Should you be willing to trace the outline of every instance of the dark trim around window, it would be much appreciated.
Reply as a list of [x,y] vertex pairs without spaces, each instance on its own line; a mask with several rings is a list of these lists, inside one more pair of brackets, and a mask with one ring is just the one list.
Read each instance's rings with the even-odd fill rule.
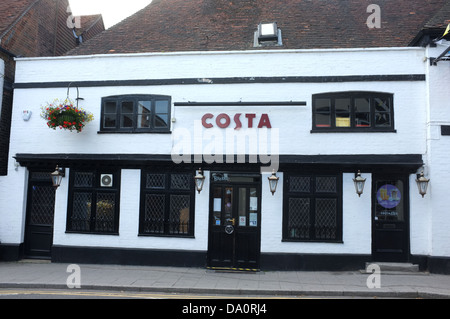
[[68,212],[66,228],[66,233],[81,233],[107,235],[118,235],[119,231],[120,191],[120,169],[105,170],[89,169],[70,169],[70,176],[68,206],[67,212]]
[[139,220],[139,236],[187,237],[194,238],[195,199],[194,171],[174,171],[142,170],[141,181],[140,215]]
[[283,241],[306,242],[319,242],[342,243],[342,173],[292,173],[284,172],[283,215]]
[[312,128],[311,133],[328,132],[396,132],[394,121],[394,103],[393,94],[388,93],[355,91],[356,92],[339,92],[319,94],[313,95],[312,102]]
[[121,96],[112,96],[102,98],[100,133],[170,133],[171,113],[172,100],[170,96],[156,95],[123,95]]

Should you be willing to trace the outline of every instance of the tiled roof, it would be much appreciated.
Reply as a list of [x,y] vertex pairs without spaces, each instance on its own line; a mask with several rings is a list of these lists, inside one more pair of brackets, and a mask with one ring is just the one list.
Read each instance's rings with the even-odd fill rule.
[[80,20],[81,27],[79,31],[84,32],[88,30],[93,24],[97,23],[99,19],[103,20],[103,18],[101,14],[96,14],[92,15],[88,15],[80,16]]
[[91,28],[92,28],[97,24],[99,24],[102,29],[102,31],[106,29],[104,27],[103,16],[100,14],[95,14],[93,15],[89,15],[79,16],[80,20],[80,24],[81,28],[77,28],[76,31],[77,35],[80,35],[89,32]]
[[37,0],[24,0],[6,1],[2,0],[0,3],[0,38],[4,34],[13,23]]
[[446,28],[447,26],[450,22],[450,1],[447,1],[447,3],[425,24],[425,28]]
[[[152,4],[79,47],[69,52],[68,55],[181,51],[244,50],[260,49],[253,46],[254,34],[259,23],[277,22],[282,34],[283,45],[278,47],[270,47],[276,49],[348,48],[353,47],[384,47],[407,46],[423,27],[443,6],[449,0],[289,0],[285,1],[273,0],[153,0]],[[366,23],[371,12],[367,13],[367,7],[373,3],[379,4],[381,11],[381,28],[369,28]]]

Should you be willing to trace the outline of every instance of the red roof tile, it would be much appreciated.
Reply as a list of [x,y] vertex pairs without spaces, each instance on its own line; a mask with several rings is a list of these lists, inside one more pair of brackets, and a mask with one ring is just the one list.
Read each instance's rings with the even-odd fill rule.
[[0,38],[17,19],[37,0],[22,0],[8,1],[2,0],[0,3]]
[[[139,12],[104,32],[96,38],[69,52],[68,55],[178,51],[245,50],[258,49],[253,47],[254,33],[260,23],[276,21],[282,32],[283,46],[271,48],[292,49],[371,47],[384,47],[407,46],[423,27],[443,6],[448,0],[333,0],[290,0],[286,1],[272,0],[154,0],[151,4]],[[371,13],[367,13],[367,7],[374,2],[381,7],[381,28],[369,28],[366,23]]]
[[450,0],[425,24],[425,28],[446,28],[450,22]]

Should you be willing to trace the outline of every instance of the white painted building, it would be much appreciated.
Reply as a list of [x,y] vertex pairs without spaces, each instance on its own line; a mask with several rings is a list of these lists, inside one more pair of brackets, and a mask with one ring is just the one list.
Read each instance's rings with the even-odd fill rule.
[[[146,53],[101,54],[50,58],[18,58],[14,98],[10,153],[15,160],[10,161],[8,175],[0,180],[0,240],[3,259],[48,258],[55,262],[106,263],[189,266],[215,268],[340,270],[361,268],[368,261],[390,261],[411,262],[435,272],[449,272],[450,248],[448,244],[450,221],[446,207],[447,188],[450,172],[447,163],[450,92],[446,88],[450,75],[449,65],[443,60],[432,66],[429,59],[439,56],[449,44],[445,40],[436,47],[393,47],[333,49],[279,49]],[[73,102],[79,96],[79,105],[96,117],[81,133],[49,129],[44,119],[40,118],[41,106],[57,98],[64,100],[68,93]],[[55,192],[49,175],[57,166],[64,168],[65,176]],[[425,197],[419,195],[416,180],[422,171],[431,181]],[[358,197],[353,180],[359,170],[366,180],[364,192]],[[280,181],[272,196],[268,178],[274,169]],[[197,192],[193,177],[201,173],[205,176],[203,188]],[[24,119],[23,111],[32,111],[31,119]]]
[[[275,259],[287,258],[289,263],[278,267],[297,268],[319,256],[335,259],[339,262],[352,263],[353,259],[370,261],[373,251],[375,215],[372,205],[376,197],[373,176],[386,172],[403,180],[404,217],[409,224],[403,230],[407,235],[406,260],[421,260],[437,251],[441,257],[449,254],[435,235],[445,224],[445,219],[435,222],[433,216],[444,213],[434,200],[443,171],[437,167],[434,178],[428,164],[434,160],[432,151],[439,152],[445,139],[436,127],[446,123],[443,117],[433,118],[441,105],[432,101],[435,94],[449,94],[439,88],[441,81],[433,78],[435,72],[448,73],[448,66],[444,62],[432,67],[425,60],[431,53],[422,48],[303,50],[244,52],[217,52],[142,54],[17,59],[17,70],[11,148],[18,164],[11,163],[8,176],[1,181],[2,206],[1,242],[10,245],[22,246],[26,237],[27,195],[30,191],[30,171],[53,171],[56,164],[66,168],[66,176],[56,193],[53,238],[53,255],[56,260],[74,261],[75,249],[92,249],[93,256],[87,257],[87,261],[95,260],[96,249],[118,250],[125,254],[156,254],[160,251],[169,254],[193,252],[200,257],[192,263],[199,264],[209,251],[208,237],[212,221],[209,211],[214,204],[211,175],[216,172],[254,173],[259,176],[259,168],[267,162],[258,157],[261,163],[231,163],[223,156],[226,165],[204,162],[220,158],[210,155],[227,154],[227,136],[244,135],[267,143],[267,153],[274,163],[278,153],[280,163],[277,175],[280,179],[276,194],[271,196],[266,173],[255,179],[260,188],[260,221],[260,263],[255,267],[274,267]],[[186,167],[193,179],[197,165],[205,171],[206,182],[201,193],[195,192],[194,222],[189,237],[139,236],[143,171],[159,163],[158,155],[168,162],[174,149],[174,161],[180,159],[176,155],[204,154],[203,162],[176,165]],[[78,163],[83,166],[91,165],[107,171],[112,164],[120,175],[118,231],[113,234],[75,233],[68,231],[68,211],[73,203],[70,170],[80,170]],[[333,226],[339,234],[330,239],[305,241],[282,231],[288,222],[286,176],[297,179],[303,176],[314,178],[325,174],[337,179],[337,209],[333,214]],[[335,127],[334,132],[314,131],[312,100],[316,94],[343,92],[349,96],[363,92],[368,96],[382,92],[393,96],[394,127],[384,132],[359,131],[357,126],[353,132],[339,132],[340,127]],[[171,98],[170,134],[102,132],[102,99],[112,96],[130,96],[134,95],[163,95]],[[68,81],[78,84],[81,106],[94,114],[97,120],[88,124],[82,133],[50,130],[39,116],[40,105],[55,98],[65,99]],[[420,197],[415,184],[416,175],[423,167],[432,180],[429,192],[425,198]],[[235,122],[226,129],[218,128],[215,119],[221,114],[228,114],[231,119],[240,112],[243,129],[235,131]],[[358,169],[367,180],[364,192],[360,198],[355,192],[353,180]],[[255,148],[251,142],[244,142],[246,154],[258,154],[264,143]],[[256,128],[263,113],[269,116],[271,127]],[[215,125],[211,130],[201,125],[202,116],[209,113],[215,116],[205,122]],[[248,129],[248,119],[243,114],[255,114],[254,127]],[[29,121],[22,119],[24,109],[34,113]],[[239,187],[241,183],[231,180],[223,182],[230,187]],[[317,200],[316,195],[306,195],[300,192],[298,197]],[[241,154],[238,139],[233,154]],[[148,78],[149,84],[129,83]],[[72,87],[70,94],[73,100],[77,91]],[[313,62],[319,59],[324,62],[320,67]],[[263,71],[257,66],[262,64],[267,65]]]

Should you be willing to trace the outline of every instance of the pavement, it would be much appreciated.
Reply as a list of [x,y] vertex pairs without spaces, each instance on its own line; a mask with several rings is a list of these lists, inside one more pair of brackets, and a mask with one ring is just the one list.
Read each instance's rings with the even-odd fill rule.
[[221,296],[225,295],[252,296],[262,297],[267,296],[291,297],[314,296],[328,297],[419,298],[443,298],[450,299],[450,275],[441,275],[422,272],[381,271],[380,273],[368,273],[364,270],[359,271],[337,272],[275,271],[264,271],[252,273],[224,272],[200,268],[159,267],[79,264],[79,268],[70,268],[68,264],[63,264],[38,261],[22,261],[20,262],[0,262],[0,289],[20,288],[41,289],[69,289],[68,285],[80,284],[82,290],[98,290],[212,295]]

